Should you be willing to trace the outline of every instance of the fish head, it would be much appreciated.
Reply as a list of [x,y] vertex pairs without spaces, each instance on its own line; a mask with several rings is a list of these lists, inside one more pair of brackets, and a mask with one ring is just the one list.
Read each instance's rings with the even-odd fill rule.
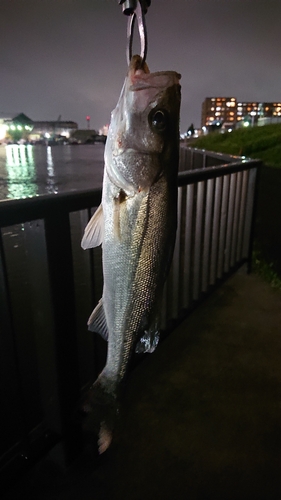
[[174,175],[177,176],[179,135],[180,87],[179,83],[180,75],[173,71],[150,73],[146,64],[142,64],[141,56],[134,56],[130,64],[127,76],[124,83],[118,103],[112,114],[105,150],[105,167],[111,182],[124,191],[127,196],[132,196],[138,192],[146,190],[163,174],[171,169],[171,159],[174,160]]

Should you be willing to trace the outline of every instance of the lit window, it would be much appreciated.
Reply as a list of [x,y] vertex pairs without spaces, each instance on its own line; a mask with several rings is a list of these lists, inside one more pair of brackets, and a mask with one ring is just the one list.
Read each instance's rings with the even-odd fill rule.
[[216,109],[218,111],[222,110],[221,109],[221,107],[217,106]]

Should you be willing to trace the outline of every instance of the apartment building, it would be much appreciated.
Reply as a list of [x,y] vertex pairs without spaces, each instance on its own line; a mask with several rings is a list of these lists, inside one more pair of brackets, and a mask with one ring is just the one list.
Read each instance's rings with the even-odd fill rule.
[[207,127],[214,124],[215,122],[220,123],[229,123],[231,124],[236,122],[236,114],[237,102],[235,97],[209,97],[204,100],[202,107],[202,112],[201,127],[205,126]]
[[202,105],[201,126],[206,126],[207,127],[216,123],[220,124],[225,123],[234,126],[243,120],[253,125],[257,123],[262,119],[281,119],[281,102],[245,102],[239,101],[234,97],[213,97],[205,99]]

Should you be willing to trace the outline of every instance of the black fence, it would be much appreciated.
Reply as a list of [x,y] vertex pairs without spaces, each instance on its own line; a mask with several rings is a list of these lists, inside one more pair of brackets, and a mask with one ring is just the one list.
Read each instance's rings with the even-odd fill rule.
[[[81,393],[93,382],[105,363],[106,346],[103,340],[87,331],[86,323],[90,313],[102,294],[101,248],[83,251],[80,244],[85,225],[100,202],[101,190],[90,190],[0,202],[0,345],[1,407],[0,468],[4,476],[37,460],[39,456],[59,441],[64,442],[64,450],[68,458],[75,454],[79,445],[79,427],[73,418]],[[234,157],[182,147],[178,181],[178,229],[173,261],[164,294],[162,312],[162,330],[171,330],[171,325],[180,320],[230,273],[246,262],[250,265],[251,258],[257,177],[260,161]]]

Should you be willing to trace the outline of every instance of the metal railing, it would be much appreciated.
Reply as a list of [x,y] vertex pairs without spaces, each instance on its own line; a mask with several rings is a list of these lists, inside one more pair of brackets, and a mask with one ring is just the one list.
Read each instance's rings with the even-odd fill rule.
[[[84,252],[79,245],[86,222],[100,202],[101,196],[100,189],[80,192],[42,196],[29,199],[0,201],[0,326],[1,330],[0,339],[1,412],[3,420],[0,441],[0,468],[8,470],[9,464],[24,466],[62,437],[68,456],[76,452],[75,444],[79,443],[79,426],[74,423],[73,414],[81,393],[96,377],[104,364],[106,352],[105,343],[97,336],[87,332],[86,323],[89,314],[102,294],[101,252],[99,248]],[[162,330],[170,329],[173,322],[182,319],[215,285],[247,261],[250,265],[252,247],[254,210],[259,161],[232,157],[182,146],[180,154],[178,201],[178,230],[173,260],[164,295],[162,307]]]
[[[185,147],[181,147],[178,181],[178,229],[171,271],[166,284],[162,310],[162,329],[168,329],[170,320],[179,320],[183,317],[199,303],[202,298],[231,273],[247,262],[250,271],[253,239],[253,227],[256,200],[257,174],[261,161],[237,157]],[[189,168],[186,172],[187,163]]]

